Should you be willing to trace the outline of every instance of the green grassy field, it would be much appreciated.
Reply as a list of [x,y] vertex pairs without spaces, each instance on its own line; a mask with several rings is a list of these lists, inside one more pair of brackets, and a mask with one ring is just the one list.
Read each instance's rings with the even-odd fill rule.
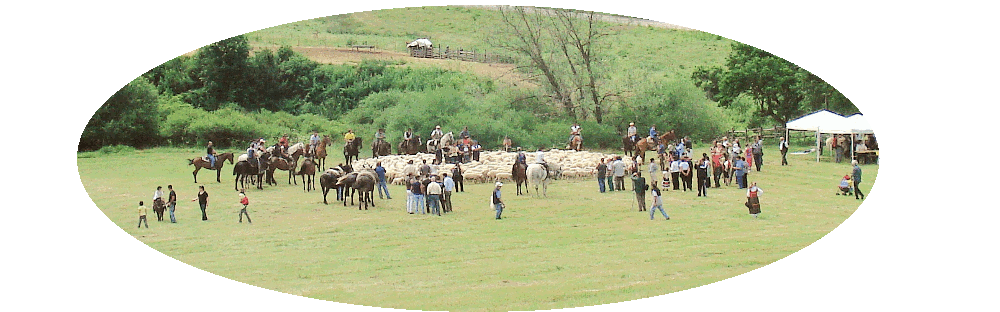
[[[440,217],[405,213],[405,192],[401,186],[390,186],[393,200],[376,200],[377,208],[365,212],[338,204],[323,205],[320,190],[306,193],[298,186],[284,184],[286,175],[276,174],[280,185],[248,190],[253,224],[237,223],[238,197],[233,188],[232,166],[227,163],[220,183],[215,182],[213,171],[201,171],[195,185],[185,159],[200,156],[202,149],[171,149],[161,148],[118,154],[81,153],[78,162],[81,179],[92,199],[108,218],[129,234],[166,255],[222,277],[291,294],[332,301],[382,307],[431,310],[480,311],[554,309],[626,301],[680,291],[733,277],[776,261],[811,244],[841,224],[862,203],[851,196],[834,196],[839,178],[850,171],[850,164],[815,163],[815,155],[789,155],[791,166],[779,167],[780,155],[776,150],[766,150],[764,171],[749,174],[765,192],[761,199],[763,214],[752,220],[743,204],[745,191],[730,187],[709,190],[709,198],[695,197],[695,192],[665,191],[665,208],[672,219],[650,221],[648,212],[637,212],[632,192],[599,193],[593,179],[555,181],[545,198],[516,196],[513,183],[503,186],[506,207],[503,220],[495,220],[487,201],[492,184],[467,185],[466,192],[454,194],[454,212]],[[150,210],[150,228],[137,229],[136,203],[140,200],[149,201],[156,186],[172,184],[179,194],[178,223],[158,222]],[[210,192],[209,221],[201,221],[197,203],[192,201],[200,183]],[[879,167],[867,164],[862,190],[869,191]]]

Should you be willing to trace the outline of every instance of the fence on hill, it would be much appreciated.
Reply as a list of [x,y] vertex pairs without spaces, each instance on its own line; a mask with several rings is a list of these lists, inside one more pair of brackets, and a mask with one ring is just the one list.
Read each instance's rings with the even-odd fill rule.
[[486,63],[496,63],[511,64],[515,63],[514,58],[509,56],[492,53],[492,54],[485,51],[480,52],[475,50],[467,51],[463,49],[453,50],[448,47],[444,49],[436,49],[433,47],[409,47],[411,57],[438,59],[447,59],[463,61]]

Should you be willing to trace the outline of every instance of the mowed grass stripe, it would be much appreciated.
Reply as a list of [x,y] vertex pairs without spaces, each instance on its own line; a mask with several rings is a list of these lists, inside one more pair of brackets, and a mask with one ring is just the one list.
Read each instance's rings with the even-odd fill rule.
[[[376,200],[377,207],[365,212],[332,200],[330,205],[322,205],[321,191],[304,192],[301,185],[287,185],[278,174],[279,185],[247,190],[254,224],[237,223],[238,198],[232,188],[232,166],[227,162],[218,184],[213,171],[200,171],[198,184],[193,184],[186,158],[200,157],[201,149],[156,148],[123,155],[109,155],[77,159],[83,184],[101,211],[128,234],[171,257],[226,278],[287,293],[327,300],[374,306],[432,310],[485,311],[551,309],[625,301],[670,293],[723,280],[771,263],[801,249],[833,230],[856,210],[861,201],[833,194],[839,178],[851,170],[849,164],[816,163],[813,155],[788,155],[793,166],[779,167],[780,155],[776,150],[766,150],[764,171],[749,174],[766,191],[761,200],[764,212],[757,221],[749,217],[743,204],[745,192],[733,186],[709,189],[707,198],[695,197],[695,192],[666,191],[664,200],[669,222],[656,212],[655,221],[649,221],[649,212],[637,212],[633,191],[598,193],[594,179],[556,181],[548,188],[548,197],[517,196],[514,183],[504,185],[504,220],[495,220],[487,202],[493,184],[466,184],[466,193],[453,193],[455,212],[443,216],[406,214],[404,187],[390,186],[393,200]],[[136,229],[135,204],[140,200],[148,202],[155,187],[173,184],[179,195],[178,224],[152,221],[149,229]],[[201,221],[195,197],[198,185],[205,185],[211,195],[207,221]],[[876,178],[878,166],[865,166],[865,192]]]

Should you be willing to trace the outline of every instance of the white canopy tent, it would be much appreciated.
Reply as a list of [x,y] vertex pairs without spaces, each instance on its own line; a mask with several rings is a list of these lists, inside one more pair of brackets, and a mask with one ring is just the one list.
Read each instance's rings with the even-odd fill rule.
[[[816,146],[818,151],[821,143],[821,134],[851,134],[851,150],[853,156],[855,138],[854,140],[854,135],[859,134],[873,134],[873,131],[862,114],[855,114],[849,117],[845,117],[836,113],[824,109],[800,117],[786,123],[786,137],[788,137],[787,132],[791,130],[804,131],[816,131]],[[817,151],[817,163],[821,157]]]

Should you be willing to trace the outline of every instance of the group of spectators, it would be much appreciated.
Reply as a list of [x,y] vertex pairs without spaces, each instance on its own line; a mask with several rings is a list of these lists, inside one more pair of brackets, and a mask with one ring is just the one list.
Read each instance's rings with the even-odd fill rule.
[[[425,159],[417,170],[416,174],[408,174],[406,182],[407,201],[406,209],[409,214],[423,214],[428,213],[440,216],[444,213],[453,212],[452,197],[452,192],[464,192],[464,182],[461,165],[457,163],[450,173],[446,172],[439,174],[437,164],[428,165]],[[408,161],[408,166],[414,166],[413,161]],[[384,183],[384,176],[380,179],[380,183]],[[442,177],[439,182],[439,175]]]
[[[157,216],[158,221],[164,221],[164,211],[169,210],[169,218],[171,223],[177,223],[175,212],[177,201],[177,194],[171,185],[168,185],[167,188],[169,192],[165,201],[162,186],[157,186],[152,197],[153,209]],[[198,187],[199,191],[196,197],[191,201],[198,201],[202,214],[202,221],[208,221],[206,209],[208,204],[208,193],[203,185]],[[138,206],[138,217],[139,223],[138,227],[140,228],[144,225],[148,229],[148,222],[146,218],[148,212],[144,201],[139,201]],[[241,190],[241,203],[246,201],[244,193]],[[242,215],[246,213],[246,204],[241,212],[241,223],[242,221]],[[250,216],[247,214],[248,222]]]

